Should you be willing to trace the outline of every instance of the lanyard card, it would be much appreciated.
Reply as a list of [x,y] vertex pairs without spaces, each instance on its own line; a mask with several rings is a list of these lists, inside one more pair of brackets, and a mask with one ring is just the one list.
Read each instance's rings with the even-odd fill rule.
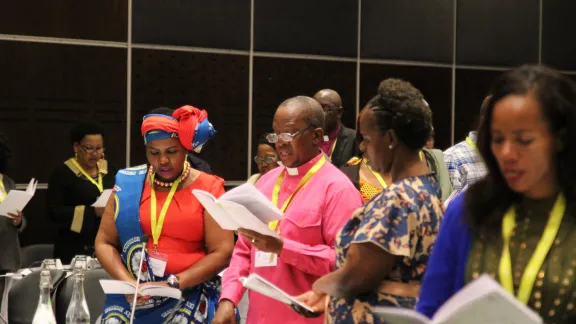
[[163,277],[165,273],[167,263],[168,259],[168,255],[167,254],[159,253],[154,251],[150,251],[149,253],[150,265],[152,269],[154,275],[158,277]]
[[277,265],[278,261],[278,257],[276,254],[272,253],[264,252],[260,251],[256,251],[255,256],[255,266],[256,268],[263,267],[274,267]]

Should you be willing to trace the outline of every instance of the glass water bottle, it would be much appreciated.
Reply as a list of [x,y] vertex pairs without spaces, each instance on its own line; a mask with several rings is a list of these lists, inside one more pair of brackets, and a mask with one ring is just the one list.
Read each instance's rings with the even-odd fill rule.
[[84,292],[84,264],[80,263],[77,263],[74,268],[73,276],[74,284],[73,292],[72,296],[66,315],[66,324],[90,324],[90,316]]
[[34,316],[32,324],[56,324],[54,313],[52,307],[50,295],[51,285],[51,276],[49,270],[43,270],[40,274],[40,293],[38,305]]

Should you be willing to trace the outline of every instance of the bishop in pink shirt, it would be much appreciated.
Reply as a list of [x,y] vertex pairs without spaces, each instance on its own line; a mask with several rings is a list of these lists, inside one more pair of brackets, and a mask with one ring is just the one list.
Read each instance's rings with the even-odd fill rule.
[[[360,194],[346,176],[328,161],[318,146],[323,140],[323,112],[321,106],[310,97],[294,97],[282,103],[275,114],[273,126],[277,152],[284,166],[274,169],[263,176],[257,183],[257,188],[272,201],[274,188],[281,174],[284,174],[278,197],[278,208],[292,195],[308,172],[321,164],[320,168],[292,198],[279,225],[281,240],[248,231],[242,231],[234,251],[230,265],[224,275],[220,306],[213,323],[232,323],[232,305],[237,305],[246,290],[238,279],[256,273],[291,295],[296,296],[310,290],[312,285],[316,279],[335,270],[335,256],[334,245],[337,234],[350,218],[354,210],[361,206],[363,202]],[[284,304],[258,293],[250,291],[247,324],[314,323],[323,323],[323,317],[307,318],[301,316]],[[270,252],[269,256],[274,256],[275,262],[270,262],[269,258],[262,258],[265,252]]]

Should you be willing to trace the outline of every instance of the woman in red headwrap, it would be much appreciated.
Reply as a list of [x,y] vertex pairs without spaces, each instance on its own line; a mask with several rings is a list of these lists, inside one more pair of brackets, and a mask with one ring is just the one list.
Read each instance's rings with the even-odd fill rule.
[[[182,299],[139,296],[134,300],[131,295],[108,295],[101,321],[116,319],[123,323],[135,315],[135,323],[162,323],[167,322],[210,323],[219,299],[219,273],[228,266],[234,244],[233,233],[222,229],[208,214],[192,193],[193,188],[208,191],[217,198],[224,193],[224,182],[221,178],[192,169],[187,159],[187,151],[200,151],[202,147],[215,133],[205,111],[189,106],[185,106],[174,111],[173,115],[151,114],[145,116],[141,129],[146,145],[147,165],[118,171],[114,192],[105,210],[95,244],[97,255],[101,264],[114,279],[125,281],[135,285],[140,273],[140,286],[166,286],[181,289]],[[136,304],[135,313],[131,313],[132,302]]]

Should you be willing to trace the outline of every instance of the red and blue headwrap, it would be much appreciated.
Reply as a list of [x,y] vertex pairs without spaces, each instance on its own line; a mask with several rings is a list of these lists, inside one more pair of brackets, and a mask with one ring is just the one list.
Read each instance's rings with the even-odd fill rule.
[[141,130],[145,143],[158,139],[178,137],[183,146],[190,151],[199,153],[207,141],[214,137],[216,131],[208,119],[208,112],[188,105],[175,110],[172,116],[157,114],[149,114],[144,117]]

